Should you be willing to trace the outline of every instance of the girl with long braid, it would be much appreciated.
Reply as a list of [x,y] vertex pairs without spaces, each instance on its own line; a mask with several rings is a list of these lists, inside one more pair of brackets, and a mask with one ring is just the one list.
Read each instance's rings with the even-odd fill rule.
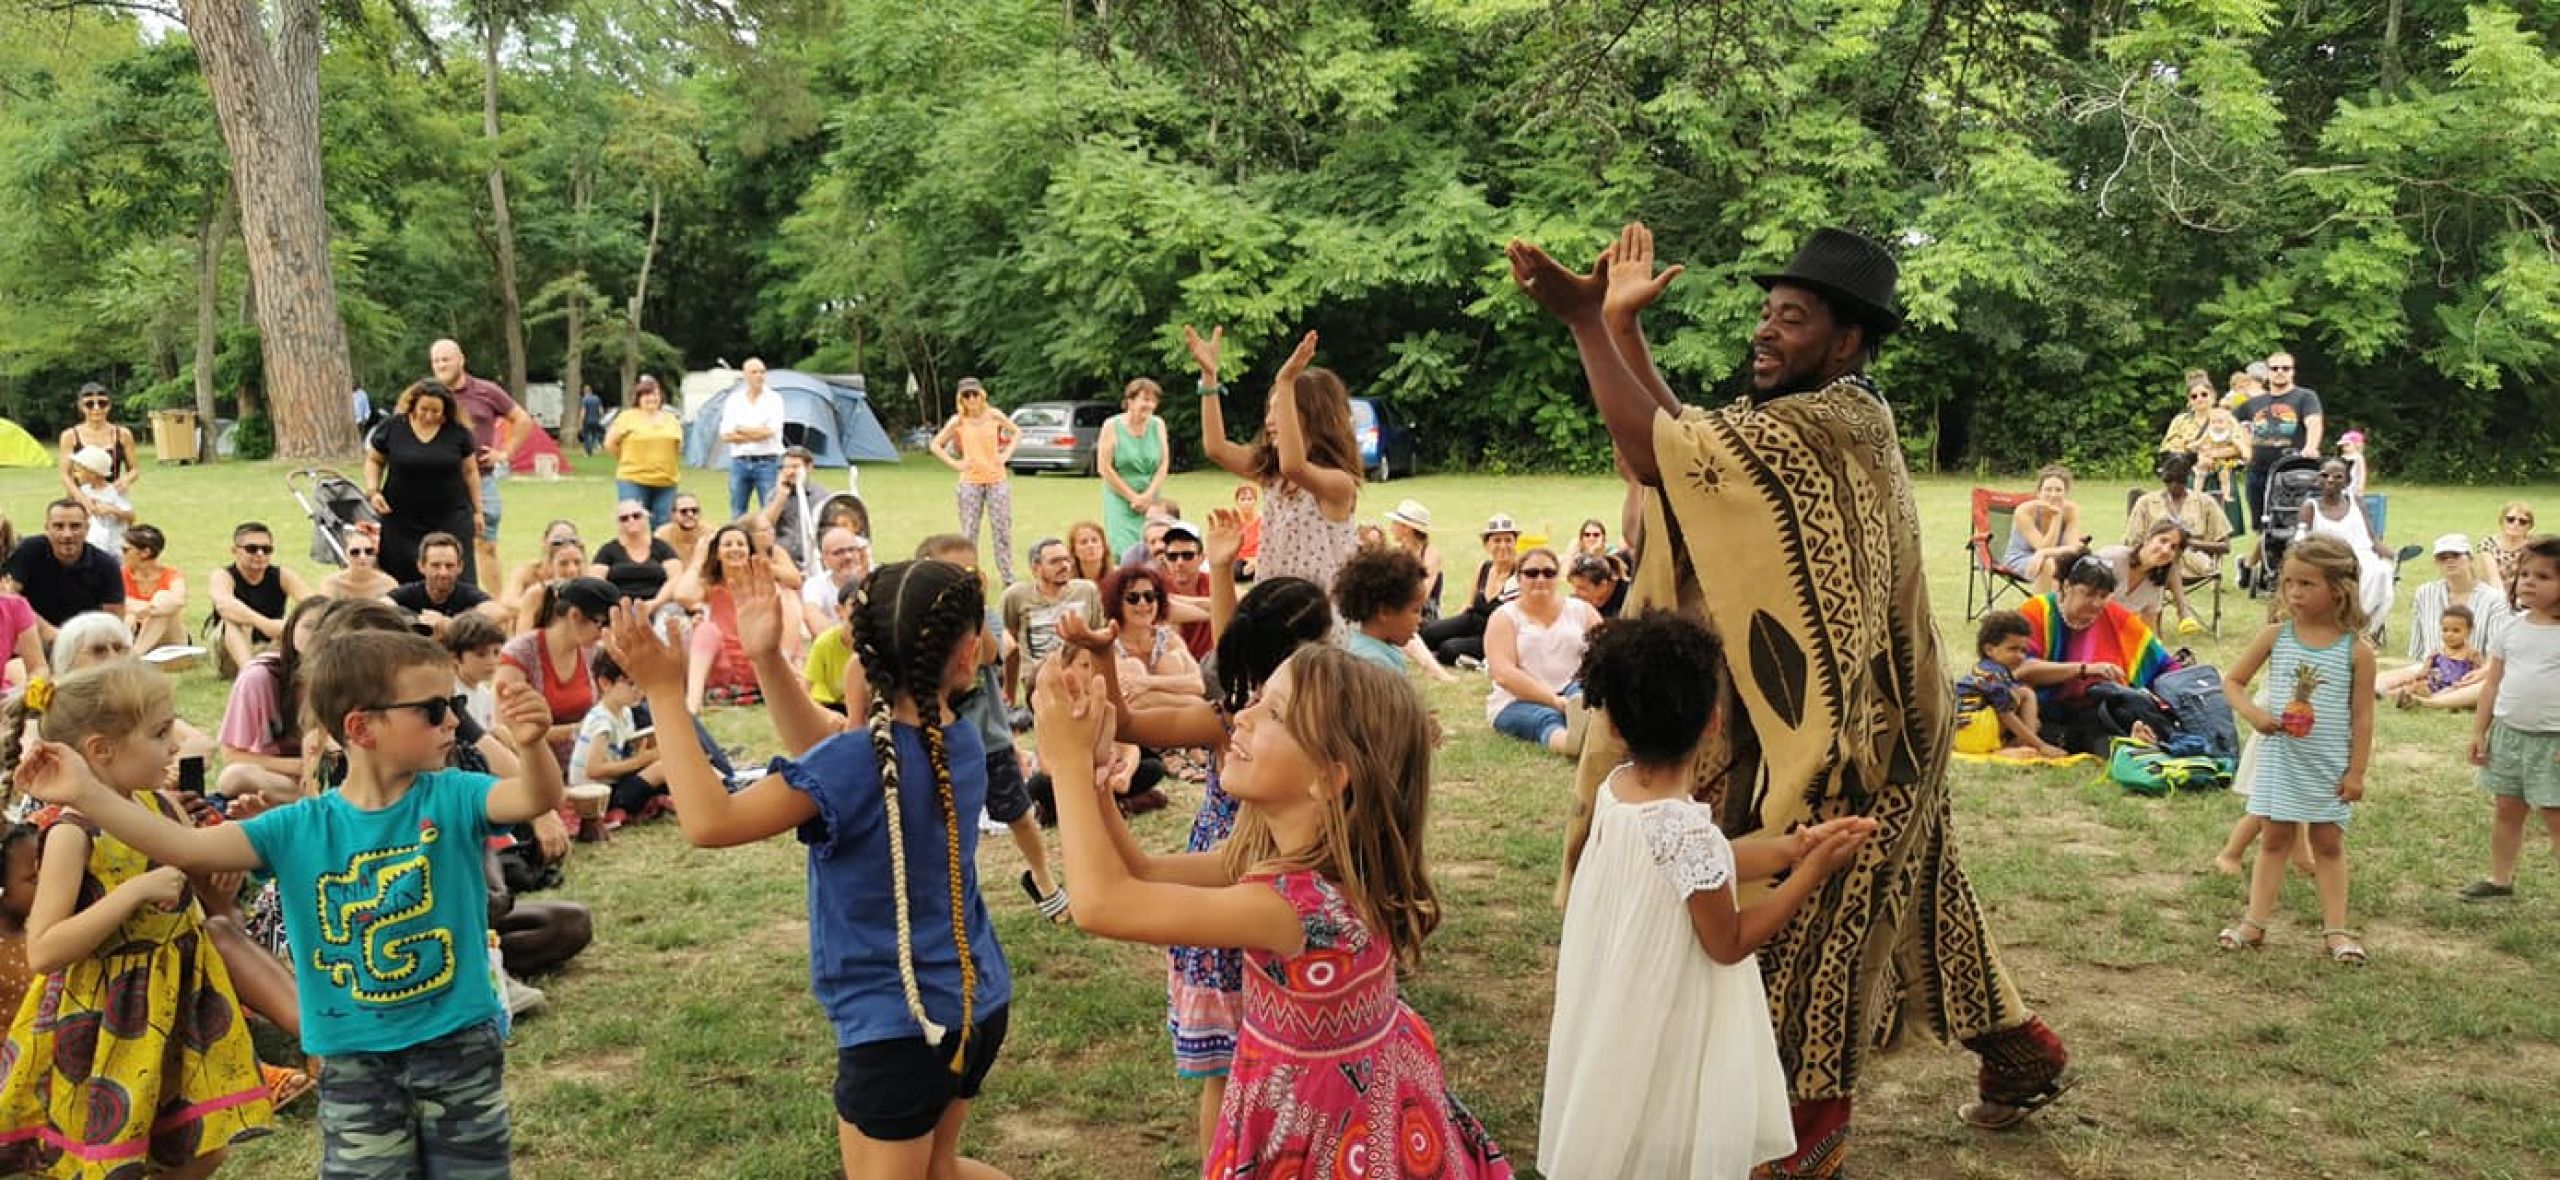
[[[866,578],[849,620],[856,658],[846,675],[847,710],[868,724],[831,733],[826,712],[802,695],[776,703],[776,732],[795,756],[775,760],[774,772],[733,796],[725,790],[691,726],[661,729],[662,759],[681,828],[696,847],[727,847],[795,831],[808,847],[812,990],[836,1028],[840,1056],[834,1092],[843,1169],[853,1177],[1001,1177],[998,1171],[955,1154],[961,1127],[1004,1041],[1011,990],[1009,971],[978,890],[976,817],[988,793],[981,737],[951,709],[951,698],[974,683],[985,596],[978,574],[950,562],[920,560],[883,566]],[[680,716],[685,708],[685,651],[659,637],[636,602],[618,607],[607,650],[645,691],[657,717]],[[751,653],[771,649],[772,612],[741,611],[744,644]],[[764,586],[770,575],[760,568],[743,571],[743,589]]]

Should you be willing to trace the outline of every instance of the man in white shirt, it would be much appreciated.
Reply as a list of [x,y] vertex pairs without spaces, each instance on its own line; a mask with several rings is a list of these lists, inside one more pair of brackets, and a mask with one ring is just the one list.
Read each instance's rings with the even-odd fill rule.
[[[2407,656],[2413,662],[2423,661],[2442,647],[2441,623],[2447,606],[2458,603],[2470,607],[2474,621],[2472,647],[2488,652],[2513,619],[2509,602],[2495,588],[2479,580],[2467,536],[2457,533],[2438,537],[2431,548],[2442,579],[2426,583],[2415,590]],[[2482,685],[2477,682],[2432,693],[2428,703],[2452,709],[2475,706]]]
[[728,447],[730,519],[746,517],[755,502],[770,504],[775,496],[784,441],[785,415],[781,396],[766,389],[766,367],[760,358],[749,357],[742,369],[744,388],[726,399],[720,421],[720,440]]
[[811,636],[822,634],[838,622],[838,606],[844,588],[859,582],[870,572],[870,546],[868,540],[848,528],[836,527],[826,531],[818,543],[819,568],[803,582],[801,594]]
[[1043,537],[1028,550],[1032,577],[1007,588],[1000,601],[1000,614],[1013,642],[1004,656],[1002,686],[1007,705],[1029,700],[1025,672],[1034,668],[1063,642],[1058,633],[1058,620],[1069,611],[1079,612],[1088,626],[1100,627],[1104,613],[1095,583],[1074,577],[1074,562],[1063,540]]

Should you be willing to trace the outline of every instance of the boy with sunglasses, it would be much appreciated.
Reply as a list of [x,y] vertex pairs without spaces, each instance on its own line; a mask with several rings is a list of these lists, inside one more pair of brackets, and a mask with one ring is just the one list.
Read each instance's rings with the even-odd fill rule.
[[564,793],[563,774],[547,742],[550,708],[529,684],[501,688],[500,724],[522,765],[509,779],[444,768],[455,734],[451,658],[431,640],[399,633],[359,632],[338,636],[311,655],[306,702],[346,755],[349,772],[341,788],[239,821],[197,830],[163,818],[85,773],[77,759],[57,758],[28,785],[42,799],[72,807],[155,861],[206,874],[268,869],[277,879],[299,990],[304,1049],[326,1059],[319,1114],[322,1175],[430,1175],[483,1180],[509,1175],[511,1150],[498,996],[489,955],[489,901],[482,851],[489,836],[558,807]]
[[259,652],[272,647],[283,631],[284,622],[293,605],[312,593],[296,573],[273,563],[275,544],[271,530],[261,522],[249,521],[235,527],[232,544],[233,562],[210,575],[212,605],[220,624],[221,666],[227,676],[246,665]]

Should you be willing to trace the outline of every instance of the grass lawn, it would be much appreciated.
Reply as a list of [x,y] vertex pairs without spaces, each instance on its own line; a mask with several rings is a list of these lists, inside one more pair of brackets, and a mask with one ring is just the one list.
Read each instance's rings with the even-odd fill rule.
[[[2211,938],[2242,909],[2242,884],[2205,870],[2241,804],[2235,796],[2133,799],[2084,770],[1955,769],[1965,860],[2022,992],[2070,1042],[2084,1086],[2024,1132],[1994,1135],[1959,1129],[1951,1111],[1971,1093],[1972,1058],[1923,1045],[1870,1066],[1860,1100],[1856,1174],[1877,1177],[2550,1176],[2560,1146],[2560,875],[2538,843],[2529,846],[2517,901],[2466,906],[2452,892],[2484,868],[2487,811],[2460,756],[2470,718],[2381,711],[2370,792],[2350,835],[2355,917],[2375,958],[2366,971],[2333,969],[2321,954],[2309,880],[2292,882],[2264,954],[2219,955]],[[835,1175],[832,1036],[806,989],[802,858],[790,841],[720,852],[689,849],[668,824],[578,849],[566,894],[597,909],[599,942],[566,974],[543,982],[552,1006],[520,1027],[510,1063],[520,1175],[534,1177],[803,1179]],[[1424,693],[1452,729],[1436,781],[1434,866],[1449,914],[1408,994],[1437,1028],[1453,1082],[1523,1169],[1533,1160],[1558,915],[1548,904],[1571,773],[1488,732],[1473,679]],[[1164,959],[1154,949],[1103,943],[1042,923],[1010,883],[1020,866],[1008,840],[982,844],[982,878],[1018,982],[1011,1041],[967,1132],[966,1150],[1022,1177],[1176,1176],[1191,1172],[1193,1090],[1172,1076],[1162,1027]],[[266,519],[297,566],[310,537],[272,465],[149,469],[134,492],[144,520],[166,528],[199,603],[237,519]],[[1530,531],[1568,539],[1583,516],[1618,520],[1614,478],[1426,476],[1366,492],[1366,518],[1412,496],[1440,521],[1454,603],[1474,565],[1473,527],[1495,509],[1514,513]],[[898,556],[952,520],[951,478],[939,465],[917,457],[864,475],[883,555]],[[594,539],[609,535],[610,481],[594,461],[568,479],[508,484],[507,557],[527,561],[543,520],[570,516]],[[1967,480],[1938,477],[1919,489],[1939,621],[1953,655],[1971,649],[1963,605]],[[2489,528],[2508,497],[2560,505],[2560,488],[2394,489],[2389,520],[2395,542]],[[1095,480],[1018,479],[1016,546],[1099,514]],[[283,1134],[238,1151],[232,1174],[279,1177],[312,1173],[317,1143],[308,1103],[283,1118]],[[23,532],[57,491],[50,471],[0,471],[0,504]],[[203,670],[183,679],[182,713],[210,728],[226,687]],[[725,742],[764,751],[772,741],[759,712],[721,711],[710,722]],[[1142,840],[1178,847],[1197,797],[1177,792],[1177,806],[1137,822]],[[2252,602],[2229,595],[2223,637],[2200,647],[2227,661],[2251,631]],[[1230,490],[1223,475],[1174,478],[1171,492],[1195,516]],[[2122,483],[2080,489],[2092,520],[2117,521]],[[726,497],[719,472],[691,473],[716,512]],[[2401,596],[2433,573],[2413,563]]]

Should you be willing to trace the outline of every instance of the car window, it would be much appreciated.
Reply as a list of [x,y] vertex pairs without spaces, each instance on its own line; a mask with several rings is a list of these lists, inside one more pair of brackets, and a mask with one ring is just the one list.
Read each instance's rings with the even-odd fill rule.
[[1117,412],[1116,408],[1106,405],[1087,405],[1077,407],[1074,412],[1074,423],[1078,428],[1099,427],[1105,424]]
[[1373,403],[1365,399],[1352,399],[1349,404],[1352,424],[1355,430],[1366,428],[1375,425],[1377,417]]
[[1028,429],[1055,429],[1065,426],[1068,421],[1065,407],[1042,405],[1021,407],[1013,415],[1013,420],[1017,426]]

